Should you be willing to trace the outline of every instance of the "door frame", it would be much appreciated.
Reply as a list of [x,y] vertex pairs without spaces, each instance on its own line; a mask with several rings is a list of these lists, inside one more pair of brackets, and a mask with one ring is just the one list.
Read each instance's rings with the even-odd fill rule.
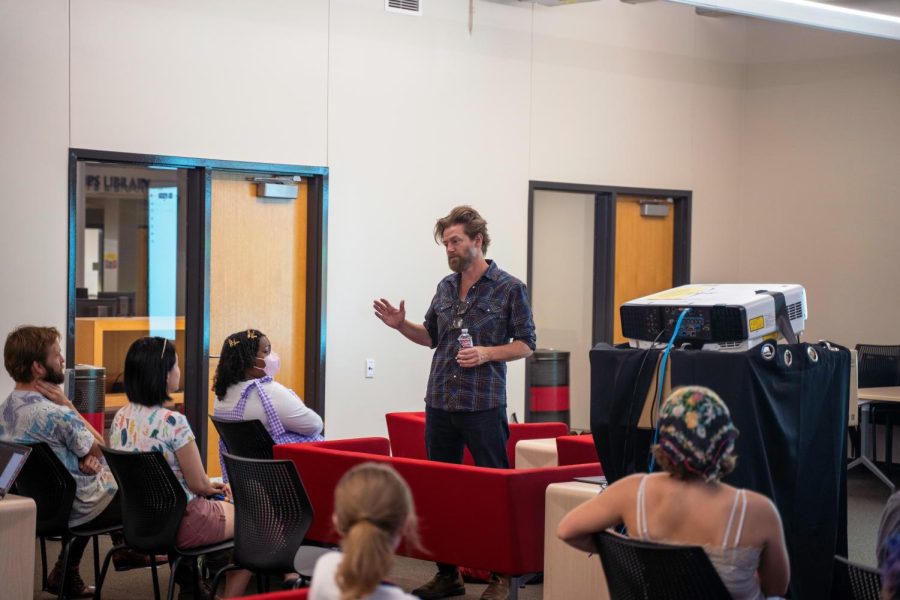
[[[593,301],[592,346],[602,342],[611,343],[613,339],[616,212],[616,204],[619,196],[642,196],[672,198],[674,214],[673,265],[673,287],[690,283],[691,218],[692,194],[691,190],[684,190],[579,184],[545,181],[529,181],[528,205],[527,260],[527,285],[530,296],[533,292],[533,250],[535,193],[540,191],[590,194],[594,196]],[[526,382],[531,380],[530,365],[526,360]],[[526,416],[528,406],[529,390],[526,384]]]
[[[236,171],[269,175],[298,175],[306,178],[308,185],[307,212],[307,324],[305,344],[305,385],[304,402],[321,416],[325,417],[326,311],[326,263],[328,203],[328,168],[324,167],[222,160],[70,148],[68,171],[68,265],[66,345],[67,367],[74,367],[75,329],[75,291],[77,248],[76,214],[77,168],[79,161],[122,164],[147,167],[152,166],[182,168],[187,170],[185,295],[185,344],[184,369],[185,377],[184,398],[185,412],[200,449],[207,446],[208,414],[210,276],[211,200],[212,176],[214,171]],[[201,452],[205,467],[207,457]]]

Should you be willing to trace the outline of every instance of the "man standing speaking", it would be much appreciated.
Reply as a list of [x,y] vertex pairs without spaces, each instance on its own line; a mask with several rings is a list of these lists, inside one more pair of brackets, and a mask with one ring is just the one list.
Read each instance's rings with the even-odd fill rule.
[[[426,409],[425,445],[429,460],[462,464],[464,447],[469,449],[478,467],[509,468],[506,446],[509,434],[506,411],[506,362],[527,357],[534,351],[536,342],[535,328],[525,285],[484,257],[490,243],[486,222],[476,210],[468,206],[458,206],[434,226],[434,240],[444,245],[452,274],[440,280],[423,324],[406,321],[405,300],[395,307],[385,298],[374,301],[375,315],[389,327],[396,329],[411,341],[435,349],[425,397]],[[413,591],[414,595],[427,600],[465,594],[462,577],[455,565],[438,564],[439,571],[431,581]],[[492,573],[490,582],[481,600],[501,600],[508,597],[509,577]]]

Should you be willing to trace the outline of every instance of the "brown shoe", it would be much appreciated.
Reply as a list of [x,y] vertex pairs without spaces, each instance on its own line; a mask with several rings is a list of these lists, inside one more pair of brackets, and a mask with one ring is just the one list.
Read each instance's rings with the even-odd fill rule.
[[[92,598],[94,594],[95,590],[94,586],[88,586],[82,579],[78,571],[78,564],[70,567],[69,581],[65,595],[69,598]],[[46,590],[52,594],[57,595],[59,594],[62,576],[62,572],[58,565],[53,568],[48,576]]]
[[494,573],[491,573],[490,581],[487,587],[481,596],[481,600],[507,600],[509,596],[510,584],[510,577]]
[[465,586],[461,575],[458,570],[450,574],[446,574],[439,572],[428,582],[412,591],[412,595],[416,596],[424,600],[434,600],[442,598],[465,595]]

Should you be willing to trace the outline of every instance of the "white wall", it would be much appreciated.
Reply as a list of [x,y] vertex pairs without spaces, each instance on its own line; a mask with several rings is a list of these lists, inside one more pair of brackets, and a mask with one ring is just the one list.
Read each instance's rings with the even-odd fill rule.
[[782,281],[803,283],[808,293],[810,317],[805,340],[826,338],[851,347],[857,343],[900,344],[900,321],[893,315],[900,289],[900,235],[900,206],[897,201],[900,190],[900,43],[776,24],[754,24],[749,30],[749,66],[743,118],[740,230],[740,275],[743,281]]
[[[659,3],[594,2],[554,8],[476,1],[473,34],[468,34],[468,0],[426,0],[424,17],[385,14],[380,0],[225,1],[49,0],[38,4],[0,0],[0,174],[4,257],[0,262],[0,325],[5,332],[21,321],[65,325],[67,147],[330,167],[326,414],[329,436],[383,434],[383,412],[421,408],[430,355],[375,321],[370,307],[373,297],[406,298],[410,318],[421,318],[438,280],[447,270],[441,249],[429,236],[434,220],[456,204],[470,201],[486,214],[494,240],[489,256],[521,279],[526,273],[527,180],[688,189],[694,193],[692,264],[693,280],[804,279],[810,283],[811,330],[851,344],[851,333],[873,337],[883,325],[898,284],[882,282],[892,270],[899,210],[888,200],[897,183],[896,54],[808,31],[818,51],[788,64],[773,64],[759,49],[790,45],[788,36],[761,37],[778,26],[763,24],[751,31],[745,19],[701,19],[688,7]],[[797,231],[834,249],[823,254],[797,249],[803,274],[785,269],[773,241]],[[524,371],[521,362],[510,368],[509,408],[522,413]],[[793,227],[752,220],[787,205]],[[810,219],[811,196],[826,197],[830,216]],[[363,379],[364,358],[377,358],[376,379]],[[761,230],[771,241],[768,250],[756,243]],[[846,229],[860,214],[862,227]]]
[[694,280],[727,281],[737,277],[737,239],[722,223],[735,222],[738,214],[741,106],[743,89],[745,20],[698,18],[690,7],[661,3],[631,5],[620,2],[595,2],[555,8],[537,7],[535,20],[531,179],[574,183],[693,190],[693,228],[692,273]]
[[[424,18],[387,14],[380,3],[361,0],[337,0],[332,3],[329,94],[329,158],[331,190],[328,253],[328,321],[326,387],[328,434],[341,437],[384,431],[384,412],[422,409],[432,351],[412,344],[373,317],[372,299],[386,297],[396,304],[405,298],[408,319],[421,322],[440,279],[448,273],[444,251],[432,238],[433,223],[457,204],[472,203],[488,221],[492,240],[488,253],[504,269],[524,280],[526,271],[526,247],[531,10],[479,2],[474,33],[467,33],[467,2],[428,2]],[[521,360],[509,366],[508,402],[511,410],[523,414],[524,366]],[[376,378],[363,379],[366,357],[376,358]]]
[[266,0],[262,2],[195,0],[186,3],[178,0],[80,0],[71,2],[71,147],[114,151],[304,165],[326,165],[328,38],[328,0]]
[[[69,119],[68,108],[68,6],[65,0],[30,3],[2,0],[0,4],[0,183],[0,208],[0,243],[3,251],[0,260],[0,330],[3,340],[14,327],[24,324],[52,325],[64,332],[66,323],[67,261],[67,160]],[[0,392],[4,397],[13,383],[4,369],[0,374]]]

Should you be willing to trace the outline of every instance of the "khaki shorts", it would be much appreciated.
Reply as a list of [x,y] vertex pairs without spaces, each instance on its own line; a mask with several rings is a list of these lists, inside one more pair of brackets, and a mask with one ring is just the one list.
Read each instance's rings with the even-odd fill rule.
[[226,518],[222,502],[201,497],[196,497],[188,503],[178,531],[176,543],[178,547],[188,548],[212,544],[225,540]]

